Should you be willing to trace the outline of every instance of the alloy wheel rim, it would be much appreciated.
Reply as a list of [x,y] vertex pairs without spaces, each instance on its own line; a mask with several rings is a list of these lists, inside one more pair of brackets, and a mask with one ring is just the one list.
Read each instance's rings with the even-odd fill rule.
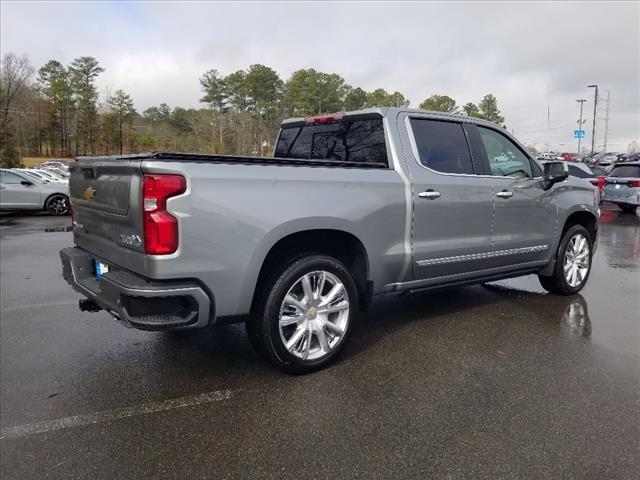
[[572,287],[577,287],[583,283],[588,273],[590,266],[590,253],[588,241],[583,234],[577,234],[570,239],[567,245],[564,258],[564,273],[567,283]]
[[65,213],[68,209],[68,207],[66,199],[62,198],[57,198],[51,202],[51,207],[53,211],[57,214],[61,214]]
[[279,319],[279,330],[281,339],[287,351],[296,357],[303,360],[317,360],[331,353],[342,341],[348,326],[349,318],[349,298],[344,283],[335,275],[326,271],[313,271],[302,276],[294,283],[285,296],[280,308]]

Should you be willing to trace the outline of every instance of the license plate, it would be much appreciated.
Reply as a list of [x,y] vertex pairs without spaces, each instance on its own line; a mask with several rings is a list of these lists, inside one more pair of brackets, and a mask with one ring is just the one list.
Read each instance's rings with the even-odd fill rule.
[[95,275],[97,280],[99,280],[103,274],[108,272],[109,270],[109,266],[97,260],[95,260]]
[[616,184],[614,188],[617,190],[618,190],[622,187],[618,184]]

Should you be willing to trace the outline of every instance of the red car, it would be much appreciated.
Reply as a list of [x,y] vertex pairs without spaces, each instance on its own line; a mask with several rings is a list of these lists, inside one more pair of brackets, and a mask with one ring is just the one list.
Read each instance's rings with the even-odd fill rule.
[[563,160],[568,161],[573,161],[571,162],[577,161],[578,156],[577,153],[572,153],[564,152],[560,154],[560,158],[561,156]]

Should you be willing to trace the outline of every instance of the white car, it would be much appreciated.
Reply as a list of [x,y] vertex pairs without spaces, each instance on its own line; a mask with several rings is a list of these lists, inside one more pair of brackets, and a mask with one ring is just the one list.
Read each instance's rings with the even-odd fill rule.
[[45,164],[41,165],[41,169],[49,171],[51,171],[64,178],[68,178],[70,176],[69,172],[61,168],[55,166],[47,165],[43,165]]
[[66,179],[52,171],[41,169],[29,169],[17,168],[13,169],[24,173],[39,180],[44,181],[62,183],[68,183],[68,179]]
[[70,212],[69,191],[68,183],[41,180],[20,170],[0,169],[0,210],[45,210],[52,215],[65,215]]

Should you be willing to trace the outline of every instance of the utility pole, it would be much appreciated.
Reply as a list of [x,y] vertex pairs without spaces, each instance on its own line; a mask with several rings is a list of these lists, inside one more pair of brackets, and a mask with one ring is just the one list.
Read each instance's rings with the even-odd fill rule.
[[598,85],[594,84],[592,85],[588,85],[587,88],[595,88],[594,101],[593,121],[592,130],[592,142],[591,153],[593,156],[595,149],[596,124],[597,107],[598,99]]
[[607,90],[606,110],[604,111],[606,112],[605,119],[605,126],[604,141],[603,152],[607,152],[608,132],[609,115],[610,97],[610,90]]
[[[581,131],[583,122],[582,118],[583,114],[583,105],[586,100],[584,99],[579,99],[575,101],[579,103],[580,103],[580,114],[578,122],[578,130]],[[581,136],[578,136],[578,147],[577,156],[581,158]]]
[[547,139],[546,146],[546,152],[549,153],[550,149],[549,137],[550,119],[550,108],[548,105],[547,114],[547,124],[546,141]]

